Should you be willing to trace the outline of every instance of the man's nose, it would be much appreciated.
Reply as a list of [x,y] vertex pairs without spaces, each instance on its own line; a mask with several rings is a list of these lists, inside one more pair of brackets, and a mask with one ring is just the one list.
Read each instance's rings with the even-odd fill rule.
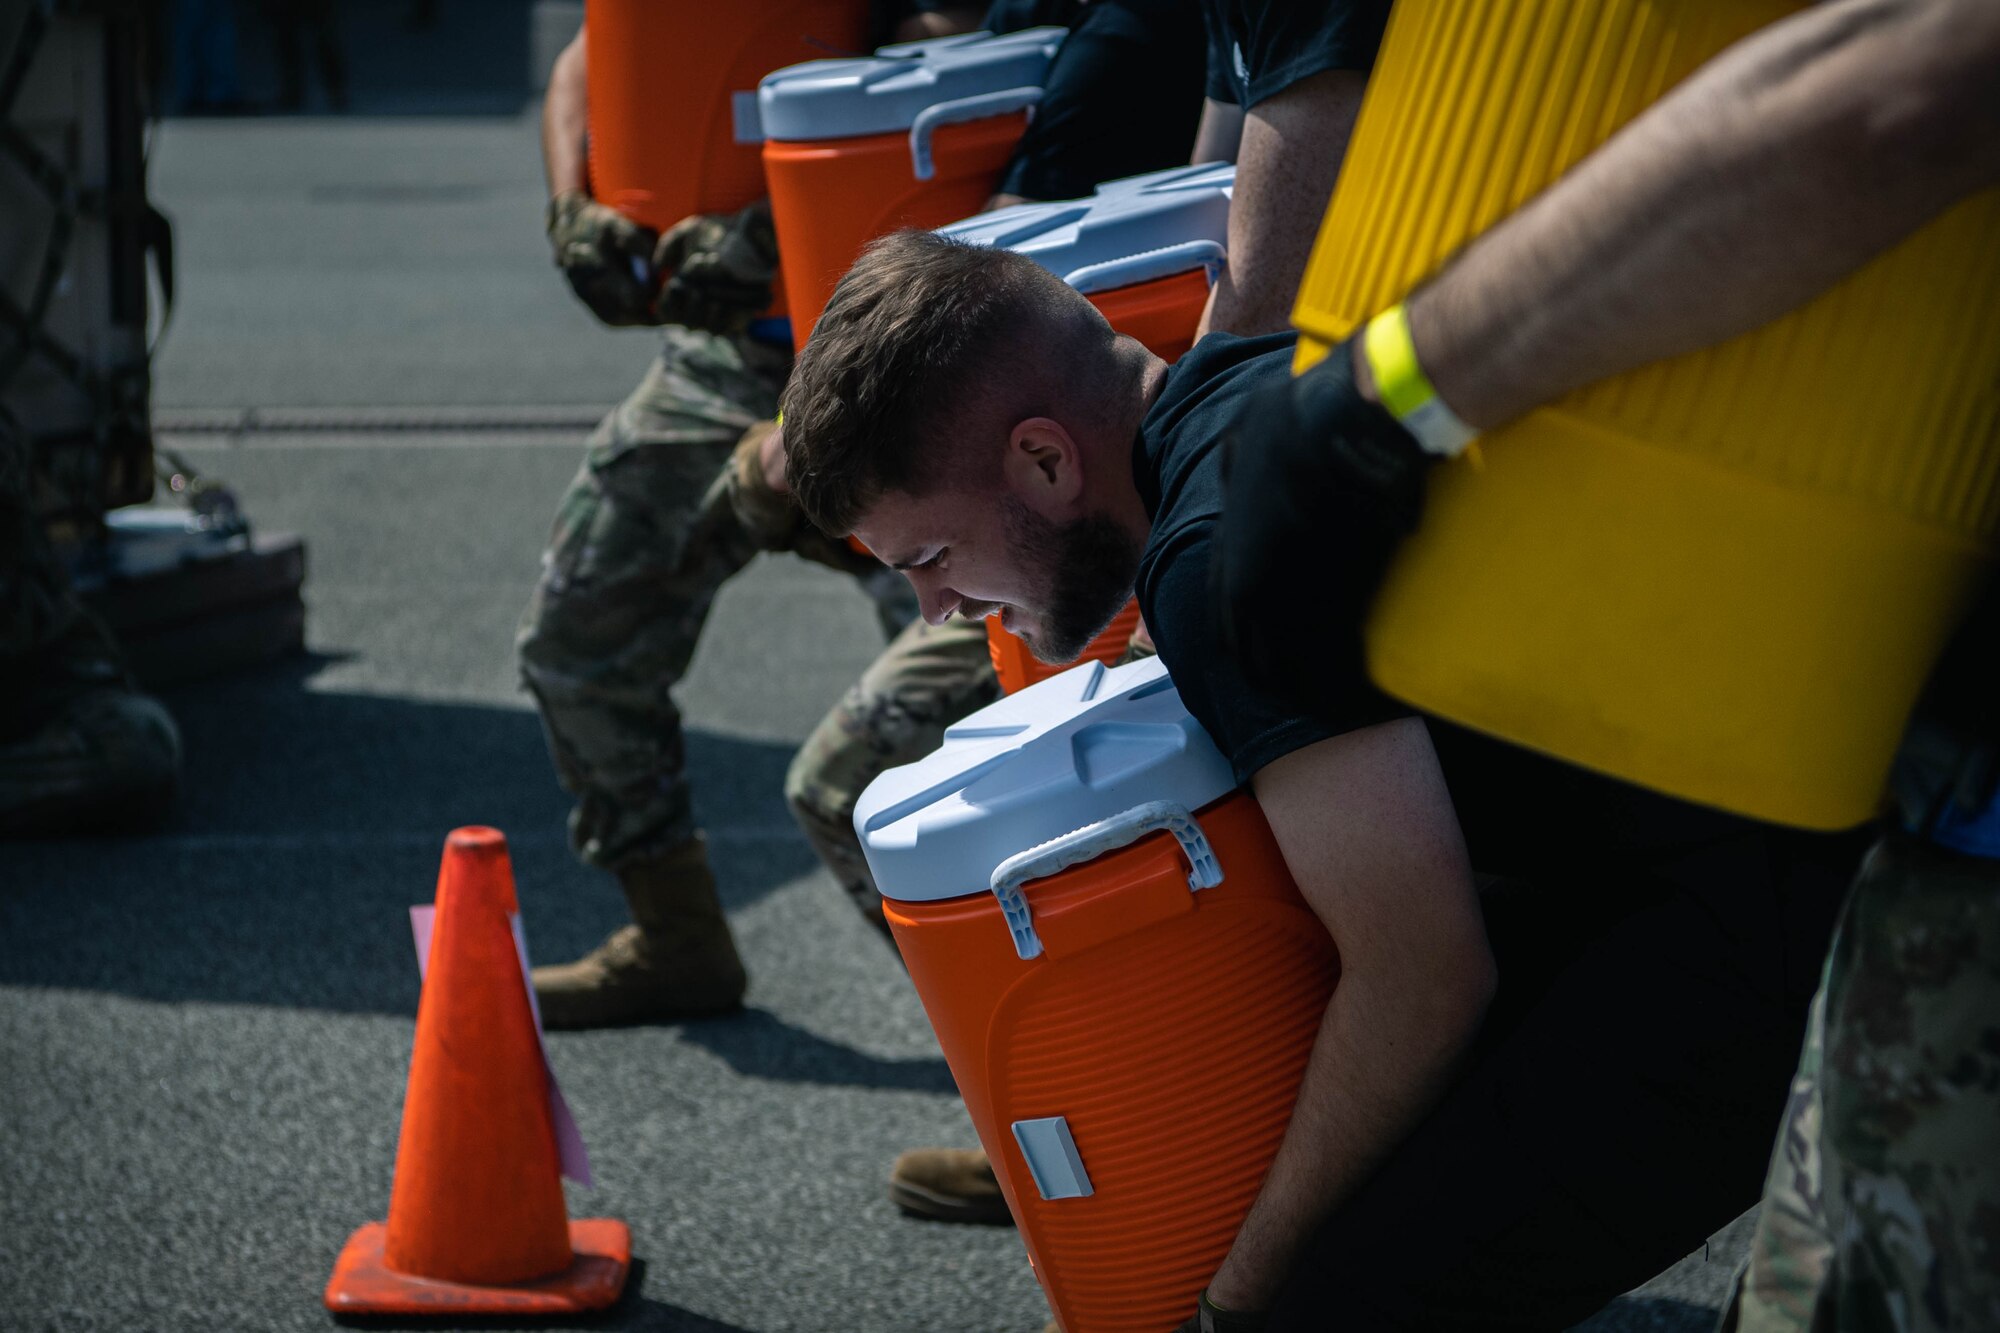
[[938,583],[911,579],[919,596],[920,610],[926,622],[933,626],[941,626],[962,604],[963,598],[949,587]]

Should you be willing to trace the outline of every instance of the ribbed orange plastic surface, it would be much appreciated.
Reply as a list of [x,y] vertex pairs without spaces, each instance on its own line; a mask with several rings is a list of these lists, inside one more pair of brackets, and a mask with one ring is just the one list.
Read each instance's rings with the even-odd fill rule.
[[[1186,1317],[1226,1253],[1279,1145],[1338,971],[1331,937],[1299,896],[1255,801],[1239,791],[1197,814],[1225,873],[1222,885],[1192,893],[1178,846],[1164,833],[1025,887],[1046,954],[1020,961],[997,903],[985,895],[927,903],[884,902],[888,919],[1011,1206],[1039,1278],[1066,1333],[1165,1333]],[[1013,1121],[1064,1116],[1093,1187],[1089,1197],[1043,1200],[1011,1131]]]
[[[1869,817],[1909,706],[2000,534],[2000,190],[1969,199],[1804,307],[1748,334],[1578,391],[1487,438],[1484,470],[1455,465],[1434,474],[1424,526],[1392,569],[1367,631],[1370,668],[1389,691],[1458,721],[1676,795],[1778,821],[1833,828]],[[1295,313],[1305,362],[1432,274],[1455,250],[1523,204],[1723,47],[1800,6],[1776,0],[1399,0]]]
[[1189,350],[1210,290],[1206,274],[1199,269],[1169,277],[1090,294],[1090,298],[1117,332],[1135,338],[1162,359],[1172,363]]
[[766,141],[762,154],[783,265],[785,292],[796,347],[801,348],[835,286],[869,241],[901,228],[932,228],[976,214],[989,198],[1028,122],[1023,112],[940,126],[931,140],[935,175],[927,182],[915,179],[907,133],[805,142]]
[[1162,1333],[1192,1309],[1194,1297],[1214,1274],[1257,1192],[1290,1118],[1299,1078],[1324,1013],[1330,979],[1323,927],[1301,908],[1215,904],[1171,926],[1106,946],[1084,966],[1048,971],[1010,995],[993,1022],[994,1099],[1012,1121],[1056,1113],[1067,1117],[1097,1193],[1086,1199],[1043,1200],[1029,1184],[1021,1203],[1035,1240],[1038,1275],[1073,1333],[1126,1330]]
[[682,0],[585,0],[591,175],[595,197],[660,231],[691,214],[737,210],[765,195],[760,143],[735,143],[731,94],[754,91],[763,75],[806,60],[864,53],[869,7],[867,0],[734,0],[708,5]]
[[986,622],[990,655],[1003,693],[1012,693],[1088,660],[1114,666],[1122,659],[1139,624],[1140,616],[1137,601],[1133,598],[1119,613],[1108,627],[1092,640],[1074,664],[1048,664],[1037,658],[1022,639],[1002,627],[999,617],[989,617]]

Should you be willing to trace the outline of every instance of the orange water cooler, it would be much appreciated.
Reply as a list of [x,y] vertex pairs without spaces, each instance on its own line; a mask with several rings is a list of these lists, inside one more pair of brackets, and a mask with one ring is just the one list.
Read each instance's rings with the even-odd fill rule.
[[1001,699],[950,728],[940,749],[919,763],[887,771],[864,791],[854,818],[893,933],[1023,1236],[1031,1263],[1066,1333],[1171,1333],[1222,1261],[1277,1149],[1338,971],[1332,941],[1293,885],[1261,812],[1183,704],[1162,662],[1152,659],[1113,669],[1093,662]]
[[[1085,199],[1017,205],[938,228],[939,234],[975,243],[1002,246],[1031,257],[1092,299],[1115,330],[1133,337],[1170,363],[1189,349],[1216,272],[1225,263],[1228,214],[1236,168],[1227,164],[1172,169],[1109,182]],[[992,659],[1003,691],[1010,693],[1068,668],[1042,662],[995,617],[986,622]],[[1125,654],[1140,617],[1135,600],[1085,649],[1082,659],[1114,664]]]
[[882,48],[871,58],[811,61],[769,74],[758,87],[757,106],[764,143],[763,162],[784,269],[785,298],[800,349],[836,283],[869,240],[904,227],[934,227],[977,212],[990,197],[1040,95],[1043,78],[1066,29],[1045,26],[999,36],[978,33]]
[[865,47],[870,5],[866,0],[732,0],[726,4],[699,5],[658,0],[587,0],[585,6],[590,170],[594,197],[658,231],[692,214],[737,211],[765,195],[755,91],[762,76],[782,67],[834,51],[858,51]]
[[1036,656],[1022,638],[1003,627],[999,615],[991,616],[985,622],[990,656],[1002,693],[1009,694],[1068,670],[1085,661],[1114,666],[1125,657],[1141,620],[1136,598],[1128,601],[1108,626],[1087,644],[1076,663],[1049,664]]
[[[591,189],[595,198],[658,232],[693,214],[736,212],[765,195],[755,88],[765,73],[829,50],[860,50],[867,40],[869,0],[735,0],[725,5],[696,5],[660,0],[587,0],[585,29]],[[774,285],[773,318],[785,314],[782,276]]]

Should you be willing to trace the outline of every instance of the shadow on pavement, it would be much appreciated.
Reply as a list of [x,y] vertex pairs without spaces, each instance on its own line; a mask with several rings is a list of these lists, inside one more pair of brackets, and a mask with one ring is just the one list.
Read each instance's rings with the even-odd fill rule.
[[[414,1014],[417,982],[406,908],[432,899],[444,838],[454,826],[489,823],[507,833],[530,944],[539,960],[575,957],[625,917],[611,878],[574,862],[563,834],[568,801],[555,782],[538,720],[532,710],[327,692],[310,688],[310,677],[331,660],[320,656],[180,689],[165,696],[182,727],[187,755],[184,798],[170,822],[149,836],[0,844],[0,983],[109,991],[154,1000],[261,1004],[360,1012]],[[737,909],[814,870],[816,859],[790,822],[781,791],[790,745],[696,732],[688,736],[688,762],[726,904]]]
[[736,1074],[781,1082],[956,1094],[957,1088],[942,1057],[896,1059],[871,1055],[796,1026],[768,1012],[752,1007],[728,1018],[684,1024],[679,1031],[684,1041],[719,1056]]
[[[160,831],[169,836],[361,836],[384,831],[445,834],[452,826],[479,822],[503,829],[518,845],[551,836],[560,839],[570,802],[556,780],[538,717],[524,693],[517,708],[315,689],[312,678],[342,658],[311,654],[261,670],[163,692],[183,731],[186,766],[183,798],[173,820]],[[685,736],[687,769],[694,789],[697,819],[722,841],[734,827],[783,834],[793,827],[781,790],[793,746],[690,729]],[[792,838],[794,873],[805,873],[814,863],[802,839]]]
[[[598,1314],[577,1317],[565,1322],[565,1327],[623,1333],[751,1333],[741,1327],[644,1296],[643,1292],[647,1264],[635,1256],[624,1293],[616,1305]],[[515,1330],[545,1330],[551,1325],[549,1318],[529,1319],[516,1318],[476,1320],[453,1317],[448,1327],[470,1333],[498,1333]],[[341,1327],[370,1330],[438,1330],[439,1320],[413,1320],[388,1317],[335,1317],[332,1322]]]

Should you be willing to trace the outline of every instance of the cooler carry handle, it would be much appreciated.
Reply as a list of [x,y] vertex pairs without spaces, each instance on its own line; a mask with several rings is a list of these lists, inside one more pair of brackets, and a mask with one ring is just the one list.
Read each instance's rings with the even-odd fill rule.
[[1040,100],[1043,90],[1038,86],[1024,86],[939,102],[917,113],[908,134],[914,175],[918,181],[929,181],[936,175],[931,144],[932,134],[941,126],[996,116],[1031,107]]
[[1217,281],[1220,271],[1227,263],[1226,247],[1213,239],[1196,239],[1080,267],[1066,275],[1064,281],[1082,295],[1150,281],[1201,268],[1205,269],[1211,286]]
[[1190,892],[1219,885],[1224,874],[1204,833],[1185,807],[1164,800],[1141,804],[1013,855],[993,869],[990,886],[1002,909],[1019,957],[1028,961],[1042,954],[1044,946],[1033,926],[1031,912],[1020,887],[1028,881],[1045,877],[1129,845],[1154,831],[1167,830],[1177,839],[1191,866],[1188,881]]

